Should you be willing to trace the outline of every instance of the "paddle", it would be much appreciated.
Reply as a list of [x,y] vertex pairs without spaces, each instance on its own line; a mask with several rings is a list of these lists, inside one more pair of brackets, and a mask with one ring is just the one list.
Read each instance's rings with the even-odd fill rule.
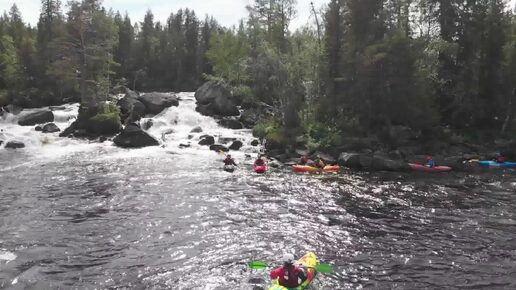
[[[329,273],[333,272],[331,265],[322,263],[324,264],[318,264],[314,267],[306,267],[308,268],[312,268],[321,273]],[[265,269],[269,267],[268,264],[262,261],[252,261],[248,263],[248,266],[252,269]]]

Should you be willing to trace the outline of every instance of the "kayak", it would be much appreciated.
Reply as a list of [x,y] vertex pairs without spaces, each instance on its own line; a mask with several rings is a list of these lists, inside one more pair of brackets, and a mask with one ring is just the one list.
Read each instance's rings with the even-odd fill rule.
[[478,162],[481,167],[488,168],[516,168],[516,162],[510,162],[498,163],[494,161],[483,160],[485,161],[480,161]]
[[234,172],[235,170],[235,166],[233,165],[224,165],[223,170],[229,172]]
[[273,284],[268,290],[303,290],[307,288],[312,282],[316,276],[317,272],[313,269],[317,264],[317,257],[313,252],[309,252],[297,261],[300,267],[306,267],[307,279],[299,286],[295,288],[287,288],[283,286],[279,285],[278,279]]
[[254,169],[255,172],[258,173],[265,173],[267,171],[267,167],[266,164],[261,165],[263,166],[253,165]]
[[447,166],[438,166],[430,167],[419,164],[409,163],[409,165],[413,171],[424,172],[447,172],[452,170],[452,168]]
[[293,165],[292,167],[294,172],[335,172],[339,171],[340,167],[338,166],[325,166],[323,169],[315,167],[304,165]]

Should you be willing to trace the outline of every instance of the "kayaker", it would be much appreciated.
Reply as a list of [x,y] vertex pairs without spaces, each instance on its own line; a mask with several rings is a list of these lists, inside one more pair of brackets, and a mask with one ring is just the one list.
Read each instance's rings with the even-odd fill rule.
[[295,288],[301,285],[307,278],[305,271],[301,268],[294,266],[294,256],[291,254],[285,254],[283,258],[283,266],[279,268],[272,270],[270,274],[271,279],[275,280],[278,279],[279,284],[287,288]]
[[424,164],[426,167],[433,168],[435,165],[434,161],[430,155],[425,155],[424,158]]
[[264,164],[264,160],[263,160],[261,155],[259,154],[257,159],[255,160],[254,165],[257,166],[263,166]]
[[323,168],[327,165],[326,164],[321,158],[317,158],[315,162],[315,167],[323,169],[321,168]]
[[495,155],[495,157],[494,161],[497,163],[505,163],[505,157],[499,152],[498,151]]
[[232,165],[237,166],[237,165],[234,160],[231,156],[231,155],[228,154],[224,160],[223,159],[224,164],[230,166],[228,165]]
[[308,165],[306,164],[310,161],[307,155],[302,155],[299,161],[300,166],[301,165]]

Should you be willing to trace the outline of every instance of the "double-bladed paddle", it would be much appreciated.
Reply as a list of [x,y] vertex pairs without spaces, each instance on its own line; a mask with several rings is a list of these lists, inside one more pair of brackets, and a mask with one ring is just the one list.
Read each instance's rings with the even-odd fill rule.
[[[331,265],[323,263],[322,264],[318,264],[313,267],[306,267],[308,268],[312,268],[316,271],[322,273],[329,273],[333,272]],[[269,267],[270,266],[266,263],[262,261],[252,261],[248,263],[248,266],[252,269],[264,269]]]

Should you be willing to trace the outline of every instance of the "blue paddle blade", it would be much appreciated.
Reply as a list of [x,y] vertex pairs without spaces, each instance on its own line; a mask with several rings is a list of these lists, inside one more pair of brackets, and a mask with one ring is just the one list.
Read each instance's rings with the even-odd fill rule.
[[252,261],[248,263],[248,266],[252,269],[264,269],[268,267],[268,266],[265,262],[261,261]]

